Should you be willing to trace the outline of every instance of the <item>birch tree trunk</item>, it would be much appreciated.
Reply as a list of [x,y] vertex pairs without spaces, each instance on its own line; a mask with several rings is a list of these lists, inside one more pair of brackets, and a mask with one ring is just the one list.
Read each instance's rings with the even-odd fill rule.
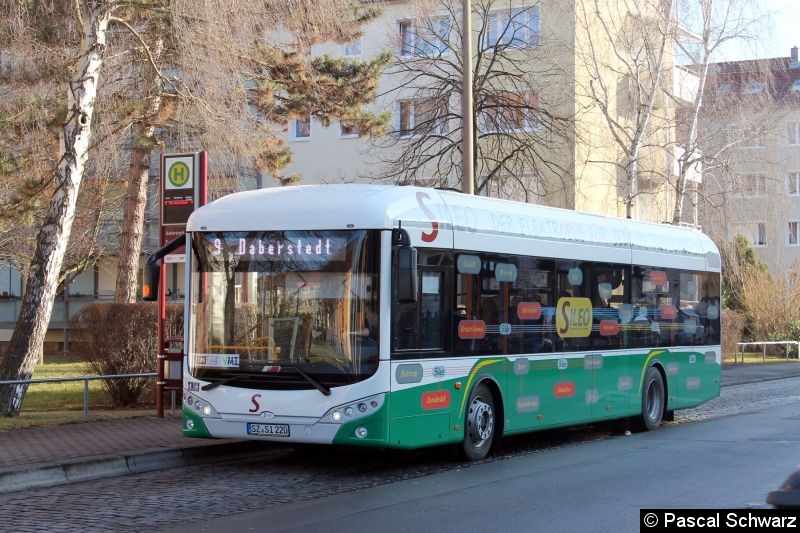
[[651,91],[648,96],[646,104],[643,109],[637,110],[640,116],[632,138],[625,167],[628,177],[628,186],[626,206],[626,218],[633,218],[634,203],[639,193],[639,154],[643,139],[654,110],[656,98],[661,91],[661,81],[665,58],[665,52],[672,22],[672,14],[674,7],[674,0],[669,0],[666,4],[665,28],[662,34],[655,69],[651,74],[653,78]]
[[709,54],[707,54],[701,67],[698,89],[690,111],[690,116],[687,134],[687,144],[684,151],[678,160],[679,173],[676,185],[676,193],[673,211],[672,224],[677,225],[683,221],[683,206],[686,194],[689,170],[696,160],[697,152],[698,148],[697,143],[697,135],[699,115],[703,105],[703,95],[708,75],[709,67]]
[[[66,121],[63,127],[63,147],[56,171],[55,188],[38,236],[19,316],[9,344],[8,354],[0,371],[0,380],[29,379],[38,360],[49,323],[61,269],[75,214],[78,194],[86,163],[91,135],[91,125],[110,16],[109,0],[91,0],[86,2],[81,49],[73,79],[69,83],[68,105]],[[14,416],[19,414],[27,385],[0,386],[0,415]]]
[[[144,93],[147,99],[147,106],[144,119],[135,125],[134,131],[130,173],[126,196],[126,200],[116,279],[115,303],[132,303],[136,302],[137,286],[137,275],[143,237],[143,229],[147,200],[147,190],[153,137],[155,129],[155,121],[161,107],[162,99],[160,92],[160,79],[153,64],[147,70],[154,69],[149,75]],[[163,39],[158,37],[151,49],[152,57],[159,58],[163,47]]]

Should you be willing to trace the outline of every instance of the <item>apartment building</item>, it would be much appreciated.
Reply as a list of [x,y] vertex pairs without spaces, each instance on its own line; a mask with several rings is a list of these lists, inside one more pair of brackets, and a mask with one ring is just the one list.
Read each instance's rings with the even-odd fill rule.
[[[636,128],[639,88],[633,85],[633,73],[626,73],[616,54],[620,45],[609,32],[629,32],[641,13],[630,11],[647,3],[622,0],[597,3],[580,0],[503,1],[473,0],[474,77],[479,88],[474,93],[477,146],[476,179],[480,193],[607,215],[626,216],[627,175],[623,164],[626,150],[619,139]],[[381,79],[378,98],[371,110],[391,114],[390,133],[383,139],[364,139],[348,124],[334,123],[327,128],[309,116],[290,121],[286,135],[294,157],[285,173],[301,175],[303,183],[354,181],[377,181],[459,187],[460,167],[460,1],[385,1],[383,16],[368,26],[359,42],[326,45],[313,51],[359,60],[391,49],[395,59]],[[674,124],[676,102],[691,100],[692,73],[675,68],[669,43],[660,83],[671,88],[669,97],[659,90],[640,149],[638,194],[634,200],[633,218],[663,222],[671,218],[673,195],[669,182],[674,176],[675,129]],[[494,160],[508,157],[502,164]]]
[[703,150],[708,160],[704,182],[703,229],[715,238],[730,239],[738,234],[744,236],[775,275],[790,271],[800,272],[800,62],[798,58],[798,47],[793,47],[788,57],[714,64],[706,91],[707,107],[704,120]]

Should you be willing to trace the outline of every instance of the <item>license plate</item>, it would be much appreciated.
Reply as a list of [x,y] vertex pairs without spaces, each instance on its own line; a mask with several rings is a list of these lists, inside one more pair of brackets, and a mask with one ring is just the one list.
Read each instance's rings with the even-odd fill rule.
[[250,435],[263,436],[286,437],[290,437],[290,426],[283,424],[271,424],[249,423],[247,425],[247,434]]

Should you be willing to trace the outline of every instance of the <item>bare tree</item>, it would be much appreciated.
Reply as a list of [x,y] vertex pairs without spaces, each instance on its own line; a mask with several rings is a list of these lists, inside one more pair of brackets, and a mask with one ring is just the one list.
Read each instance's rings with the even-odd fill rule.
[[[567,159],[556,155],[572,132],[572,112],[561,92],[550,89],[564,83],[548,49],[551,44],[543,38],[539,23],[540,7],[538,3],[513,8],[502,0],[477,0],[472,3],[475,29],[473,59],[473,101],[475,192],[522,199],[529,201],[562,191]],[[462,122],[460,101],[462,92],[461,27],[455,23],[461,17],[461,2],[446,0],[416,3],[412,18],[401,23],[395,39],[397,54],[387,72],[388,95],[395,101],[394,121],[390,135],[373,141],[384,169],[379,179],[405,184],[410,183],[444,187],[460,187],[462,182],[461,151]]]
[[672,95],[680,109],[678,129],[683,130],[682,138],[677,141],[680,148],[676,153],[677,173],[672,221],[673,225],[685,222],[684,212],[689,177],[703,163],[703,155],[699,147],[698,131],[710,67],[720,48],[730,41],[742,41],[751,39],[757,19],[746,15],[752,3],[745,0],[679,0],[676,11],[678,23],[683,31],[676,32],[676,45],[687,64],[691,86],[684,98],[690,98],[687,106],[679,95]]
[[658,157],[670,144],[670,139],[663,134],[669,131],[672,113],[665,104],[664,82],[671,79],[676,22],[674,14],[675,0],[621,0],[617,2],[607,2],[599,0],[577,0],[576,5],[576,30],[575,49],[577,97],[588,101],[592,110],[599,110],[612,146],[616,148],[608,159],[594,161],[615,165],[621,175],[621,190],[627,218],[634,218],[634,204],[642,192],[640,182],[644,173],[652,178],[664,175],[664,157]]
[[[103,55],[111,14],[110,3],[102,0],[87,0],[76,5],[82,39],[74,69],[69,79],[66,115],[62,131],[61,152],[55,169],[56,187],[51,197],[49,206],[39,233],[19,317],[9,344],[9,350],[0,375],[4,379],[26,379],[30,377],[39,355],[49,321],[75,214],[79,189],[83,178],[91,139],[91,128],[98,83],[103,64]],[[6,415],[18,414],[27,385],[15,385],[0,388],[0,412]],[[36,21],[41,14],[26,5],[7,5],[3,15],[22,18],[24,24]],[[43,14],[49,17],[56,15],[52,12]]]
[[[136,67],[146,82],[136,90],[146,104],[132,131],[131,166],[117,275],[116,301],[135,302],[137,270],[145,210],[150,156],[157,128],[177,146],[186,149],[206,148],[212,152],[212,196],[238,189],[240,173],[269,173],[284,185],[296,180],[295,176],[282,177],[280,171],[292,158],[279,129],[291,118],[312,115],[326,122],[334,118],[348,119],[364,133],[383,127],[379,118],[359,108],[374,97],[374,86],[387,59],[384,55],[371,61],[354,63],[341,59],[308,55],[313,45],[328,41],[348,42],[359,36],[363,24],[378,15],[376,8],[339,0],[312,2],[305,0],[251,2],[232,9],[227,1],[206,1],[172,0],[165,12],[141,12],[137,22],[125,26],[135,37],[135,50],[142,58]],[[176,104],[168,115],[161,110],[165,102]]]
[[[131,129],[130,167],[125,202],[116,276],[115,303],[132,303],[136,301],[137,276],[143,236],[151,153],[156,144],[154,135],[161,116],[163,98],[159,66],[164,47],[164,37],[156,33],[152,38],[150,45],[140,44],[147,49],[147,59],[153,61],[142,62],[138,69],[144,82],[137,91],[144,104],[143,112],[134,123]],[[162,28],[155,28],[157,32]]]

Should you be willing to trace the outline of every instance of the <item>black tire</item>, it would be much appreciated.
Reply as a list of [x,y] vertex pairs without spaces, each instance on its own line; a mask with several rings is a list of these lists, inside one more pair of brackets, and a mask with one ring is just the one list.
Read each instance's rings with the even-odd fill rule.
[[647,372],[644,381],[642,389],[642,409],[640,417],[637,418],[636,423],[637,429],[644,431],[651,431],[656,429],[660,426],[665,412],[666,404],[666,398],[664,380],[659,370],[654,367],[650,367]]
[[474,388],[469,397],[464,426],[465,434],[462,446],[463,452],[466,458],[471,461],[478,461],[484,459],[491,449],[494,441],[497,425],[495,405],[492,393],[485,384],[480,384]]

